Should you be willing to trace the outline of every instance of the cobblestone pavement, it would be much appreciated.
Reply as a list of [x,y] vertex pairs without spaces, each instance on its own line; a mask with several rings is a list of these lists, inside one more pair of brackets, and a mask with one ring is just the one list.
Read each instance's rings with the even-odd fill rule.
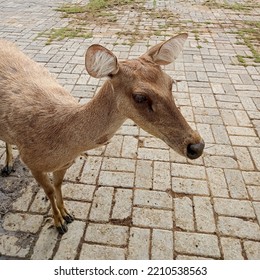
[[[91,38],[69,38],[46,45],[46,37],[37,35],[44,31],[66,26],[70,20],[54,9],[61,5],[61,1],[18,0],[14,1],[0,0],[0,37],[15,41],[26,54],[47,67],[68,90],[81,102],[87,102],[99,88],[103,81],[89,77],[84,68],[84,52],[92,43],[100,43],[113,51],[121,59],[136,57],[145,52],[149,46],[183,30],[190,32],[183,52],[174,65],[168,66],[165,71],[177,80],[174,92],[176,102],[189,123],[201,133],[206,143],[204,157],[193,161],[180,157],[159,140],[152,137],[138,127],[131,121],[127,121],[106,146],[88,152],[86,157],[79,158],[66,174],[64,185],[64,194],[67,205],[76,218],[65,235],[60,237],[52,226],[49,202],[26,168],[20,163],[18,153],[15,163],[16,172],[9,177],[0,179],[1,218],[0,223],[0,259],[208,259],[260,259],[260,64],[254,61],[252,45],[246,42],[237,44],[243,26],[258,22],[260,13],[259,5],[252,7],[257,1],[241,1],[234,6],[234,1],[221,2],[197,0],[187,1],[147,0],[139,14],[133,8],[116,13],[119,18],[116,25],[90,23],[88,27],[93,33]],[[133,27],[138,23],[137,30],[143,37],[128,38]],[[4,143],[0,141],[0,168],[4,163]],[[145,10],[153,11],[153,16],[148,17]],[[177,16],[169,22],[170,13]]]

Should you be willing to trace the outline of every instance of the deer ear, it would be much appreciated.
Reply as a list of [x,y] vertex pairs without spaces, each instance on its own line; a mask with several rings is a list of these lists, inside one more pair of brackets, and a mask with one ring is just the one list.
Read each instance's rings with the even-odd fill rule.
[[156,45],[147,51],[143,56],[143,57],[148,56],[156,63],[160,65],[166,65],[172,63],[178,56],[182,50],[185,42],[188,36],[188,34],[186,33],[182,33],[162,43]]
[[85,57],[85,66],[88,73],[92,76],[98,78],[104,77],[112,74],[116,74],[118,72],[119,68],[118,62],[116,56],[110,51],[104,47],[100,45],[95,44],[91,46],[90,46],[87,51]]

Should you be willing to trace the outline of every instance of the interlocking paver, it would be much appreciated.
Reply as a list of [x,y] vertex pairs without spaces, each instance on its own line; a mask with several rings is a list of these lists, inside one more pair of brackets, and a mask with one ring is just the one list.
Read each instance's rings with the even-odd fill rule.
[[193,231],[195,227],[195,223],[194,219],[193,208],[192,200],[188,197],[183,197],[181,198],[175,198],[174,201],[174,208],[175,222],[175,226],[184,230],[188,230]]
[[154,229],[153,231],[152,238],[152,242],[151,259],[159,260],[168,259],[172,259],[173,255],[173,232],[164,230]]
[[35,233],[39,230],[43,220],[43,217],[40,215],[32,215],[24,213],[8,213],[5,217],[3,221],[3,227],[5,230],[14,231],[18,231]]
[[[173,94],[178,107],[192,127],[200,132],[206,144],[204,156],[194,161],[188,160],[172,150],[163,142],[153,137],[128,119],[125,123],[105,145],[81,155],[67,171],[63,187],[63,194],[66,206],[75,217],[75,221],[68,225],[69,231],[60,238],[52,225],[50,205],[43,190],[39,188],[28,170],[20,161],[17,149],[14,153],[16,171],[8,178],[0,178],[0,258],[33,259],[227,259],[260,259],[260,110],[260,73],[259,62],[254,61],[252,50],[242,40],[237,44],[241,28],[259,22],[260,10],[256,0],[239,0],[241,4],[250,8],[245,12],[232,10],[233,1],[227,0],[223,6],[209,6],[210,1],[198,0],[185,1],[179,0],[144,0],[141,9],[129,7],[115,10],[117,23],[110,22],[101,26],[97,20],[84,25],[93,36],[89,38],[66,38],[46,44],[48,37],[40,34],[53,28],[66,27],[71,20],[55,9],[61,5],[60,1],[21,0],[10,2],[2,0],[0,4],[0,37],[14,41],[25,53],[48,69],[69,92],[82,104],[88,102],[100,88],[105,80],[90,77],[85,70],[84,53],[91,44],[101,44],[115,53],[119,59],[135,58],[141,55],[151,46],[169,38],[170,34],[178,34],[180,29],[189,32],[189,37],[182,52],[175,63],[165,67],[166,72],[176,81],[173,87]],[[0,168],[5,164],[4,143],[0,140]],[[123,35],[122,31],[132,30],[136,24],[136,35]],[[165,9],[172,13],[174,20],[165,15]],[[63,3],[78,3],[79,1],[63,0]],[[257,41],[251,44],[259,53]],[[161,19],[154,14],[160,10],[162,14]],[[80,4],[87,4],[90,0],[83,0]],[[244,66],[240,61],[239,56],[245,60]],[[217,4],[224,1],[216,0]]]
[[114,188],[110,187],[101,187],[96,190],[96,191],[94,196],[90,214],[90,220],[95,221],[101,221],[106,222],[104,221],[109,221],[110,217],[110,213],[112,206],[112,201],[114,190]]
[[93,244],[90,244],[84,243],[81,250],[80,254],[79,259],[84,260],[88,259],[97,260],[120,260],[125,259],[125,249],[121,248],[111,247]]
[[175,248],[177,252],[179,252],[201,256],[218,257],[216,258],[220,257],[220,251],[218,245],[218,240],[217,236],[210,234],[192,233],[180,232],[176,232],[175,235]]
[[258,223],[250,221],[246,221],[240,218],[231,217],[219,216],[218,223],[218,228],[221,234],[222,234],[235,237],[243,238],[247,238],[255,240],[260,240],[260,228]]
[[223,250],[224,258],[228,260],[232,260],[233,259],[235,260],[244,259],[243,255],[242,254],[242,247],[239,240],[237,239],[224,237],[222,238],[221,239],[221,245]]
[[251,260],[259,260],[260,258],[260,242],[249,241],[245,241],[244,244],[245,251],[248,259]]
[[19,244],[19,237],[12,236],[1,234],[0,237],[0,254],[3,255],[7,255],[13,257],[22,257],[20,258],[26,257],[30,249],[30,247],[28,244],[25,248],[23,247]]
[[127,241],[128,233],[128,227],[124,226],[113,225],[105,224],[96,224],[90,223],[87,228],[86,232],[85,239],[88,242],[93,242],[101,244],[106,244],[110,245],[121,246],[126,245]]
[[194,198],[194,202],[195,216],[197,228],[199,232],[215,232],[216,230],[214,215],[213,208],[209,197],[201,197],[195,196]]
[[111,218],[117,220],[124,220],[131,217],[132,207],[132,200],[133,194],[132,190],[126,189],[119,189],[119,188],[115,190],[114,204],[113,207],[112,214]]
[[143,260],[149,259],[150,243],[150,229],[146,229],[134,227],[131,227],[130,232],[130,236],[128,250],[128,259]]

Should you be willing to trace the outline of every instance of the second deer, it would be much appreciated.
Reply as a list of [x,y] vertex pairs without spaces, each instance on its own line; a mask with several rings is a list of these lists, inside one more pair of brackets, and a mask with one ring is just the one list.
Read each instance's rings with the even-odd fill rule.
[[[22,161],[27,165],[35,179],[43,188],[50,201],[52,207],[55,227],[61,234],[67,232],[67,224],[73,220],[63,203],[61,187],[66,170],[82,152],[98,147],[108,141],[115,133],[128,117],[142,128],[151,134],[161,139],[173,149],[180,154],[191,159],[195,159],[202,155],[204,143],[199,134],[190,127],[174,103],[172,92],[173,79],[161,69],[161,65],[166,65],[172,63],[182,50],[187,34],[180,34],[153,47],[137,59],[127,60],[119,62],[117,58],[111,51],[100,45],[93,45],[88,48],[85,58],[86,71],[95,78],[110,77],[91,101],[86,104],[80,104],[50,75],[48,71],[22,53],[11,43],[0,39],[0,139],[6,142],[6,165],[2,171],[3,175],[9,175],[12,170],[12,156],[11,145],[17,145]],[[53,172],[53,183],[48,176],[49,172]]]

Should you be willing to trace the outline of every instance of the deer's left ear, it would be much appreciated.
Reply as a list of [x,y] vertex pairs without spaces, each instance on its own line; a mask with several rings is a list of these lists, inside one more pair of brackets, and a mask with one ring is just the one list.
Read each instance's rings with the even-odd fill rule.
[[188,34],[186,33],[182,33],[162,43],[160,43],[156,45],[147,51],[142,57],[144,57],[148,56],[156,63],[160,65],[166,65],[171,63],[177,58],[179,54],[182,50],[185,42],[188,36]]

